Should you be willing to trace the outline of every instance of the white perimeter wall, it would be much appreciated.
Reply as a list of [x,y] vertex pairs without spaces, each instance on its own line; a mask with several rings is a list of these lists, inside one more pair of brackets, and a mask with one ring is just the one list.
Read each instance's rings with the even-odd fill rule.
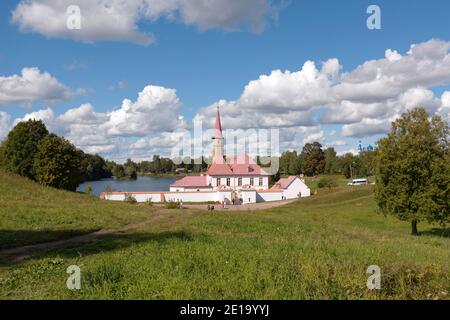
[[165,200],[168,202],[169,201],[173,201],[178,202],[176,201],[191,202],[215,202],[219,201],[218,196],[216,192],[172,192],[170,193],[164,193]]
[[261,192],[257,193],[257,202],[262,202],[277,201],[281,201],[283,196],[283,191],[279,191],[281,192]]
[[[150,200],[155,203],[162,202],[161,194],[163,194],[165,201],[182,201],[186,203],[191,202],[220,202],[224,201],[227,205],[232,203],[232,193],[229,191],[205,192],[199,192],[195,191],[189,192],[167,192],[155,193],[150,192],[148,193],[132,193],[118,193],[104,194],[105,200],[124,201],[127,194],[128,194],[136,198],[137,202],[145,202]],[[260,202],[281,201],[283,195],[287,199],[297,199],[301,194],[301,197],[308,197],[311,195],[311,191],[301,179],[296,178],[287,189],[279,192],[260,192],[249,190],[242,190],[241,194],[244,204]]]
[[[211,201],[215,202],[219,201],[218,194],[215,192],[163,192],[164,197],[165,201],[169,201],[198,202],[207,202]],[[124,201],[127,194],[133,196],[138,202],[142,203],[150,200],[155,203],[162,202],[161,193],[135,193],[131,192],[129,193],[121,193],[105,194],[105,200],[120,201]]]
[[149,201],[156,202],[161,202],[161,194],[159,193],[135,193],[129,192],[131,193],[121,193],[105,194],[105,198],[106,200],[119,201],[124,201],[126,196],[126,195],[130,195],[134,197],[137,201],[138,202],[145,202]]
[[241,191],[241,195],[243,202],[243,204],[256,203],[257,201],[256,191],[252,190],[248,190],[248,191],[243,190]]

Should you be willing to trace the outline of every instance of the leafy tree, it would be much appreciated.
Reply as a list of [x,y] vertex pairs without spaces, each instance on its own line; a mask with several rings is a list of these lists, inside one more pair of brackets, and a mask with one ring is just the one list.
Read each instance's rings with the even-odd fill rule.
[[348,153],[338,158],[338,166],[340,169],[340,171],[347,179],[360,177],[364,176],[361,173],[361,161],[359,157],[360,156],[356,156],[351,153]]
[[122,165],[116,165],[113,170],[113,174],[116,179],[122,179],[126,176],[124,166]]
[[4,149],[4,144],[0,144],[0,168],[4,168],[5,166]]
[[131,179],[136,180],[137,178],[137,172],[135,167],[129,166],[124,166],[125,174],[125,176]]
[[83,177],[81,167],[81,161],[78,150],[68,141],[62,138],[52,134],[47,136],[40,141],[37,152],[34,158],[34,169],[36,180],[41,184],[57,188],[75,191],[79,184],[83,181]]
[[288,175],[298,175],[300,172],[300,160],[298,155],[296,151],[286,151],[281,155],[280,162],[280,168],[281,174]]
[[338,172],[338,159],[337,154],[334,148],[330,147],[332,148],[327,148],[324,152],[325,160],[325,164],[324,173],[327,174],[334,174]]
[[368,150],[361,152],[359,155],[360,168],[360,172],[359,172],[361,177],[365,177],[374,175],[375,159],[375,152],[373,151]]
[[376,198],[380,211],[386,215],[393,215],[404,221],[410,222],[412,234],[418,235],[417,226],[420,221],[437,222],[443,224],[449,220],[450,178],[449,145],[448,139],[450,131],[448,125],[439,116],[433,116],[430,120],[426,110],[418,108],[410,111],[394,122],[390,132],[387,137],[379,141],[376,157]]
[[19,123],[10,131],[6,140],[4,143],[4,167],[9,171],[31,179],[35,179],[34,164],[34,157],[38,150],[38,146],[42,139],[44,139],[49,133],[42,121],[28,120],[28,121]]
[[322,149],[322,145],[318,142],[312,143],[307,143],[303,148],[301,155],[300,154],[302,172],[308,176],[312,176],[320,174],[324,172],[325,166],[325,155]]
[[84,181],[93,181],[111,177],[112,173],[108,166],[106,162],[102,157],[98,155],[94,155],[86,154],[79,150],[81,160],[81,165],[84,176]]

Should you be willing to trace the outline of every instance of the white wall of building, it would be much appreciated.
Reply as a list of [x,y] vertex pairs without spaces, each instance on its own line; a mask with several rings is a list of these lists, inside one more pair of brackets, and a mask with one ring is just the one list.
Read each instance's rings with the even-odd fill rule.
[[288,188],[284,190],[284,196],[288,199],[294,199],[302,197],[308,197],[312,194],[309,188],[301,179],[297,178],[288,186]]
[[280,192],[258,192],[257,195],[257,202],[262,202],[277,201],[281,201],[283,196],[284,196],[284,192],[282,191],[278,191]]
[[200,192],[209,191],[213,191],[211,187],[170,187],[170,192]]
[[105,196],[105,200],[120,201],[124,201],[127,195],[131,195],[133,197],[139,202],[141,203],[149,201],[156,202],[161,202],[161,193],[150,193],[152,192],[146,193],[136,193],[130,192],[128,193],[106,193]]
[[216,192],[170,192],[168,193],[164,193],[165,201],[167,202],[172,201],[176,202],[178,201],[182,201],[186,203],[191,202],[215,202],[219,201],[218,198],[218,193]]
[[[242,177],[236,176],[225,176],[221,177],[213,176],[208,178],[210,182],[212,187],[215,188],[219,186],[227,186],[227,179],[229,179],[230,184],[229,186],[235,190],[240,190],[241,186],[252,185],[256,190],[265,190],[269,189],[269,176],[240,176]],[[242,182],[240,187],[239,184],[239,179]],[[253,179],[253,186],[251,183],[251,179]],[[218,179],[220,179],[220,183],[218,185]],[[261,178],[261,183],[259,182]]]
[[[186,203],[193,202],[220,202],[224,201],[227,205],[232,203],[232,191],[228,190],[210,191],[191,191],[187,188],[174,188],[180,190],[177,192],[172,191],[156,192],[134,192],[127,193],[123,192],[104,193],[103,195],[105,200],[124,201],[127,195],[131,195],[139,202],[151,201],[157,203],[164,201],[182,201]],[[237,192],[239,197],[243,199],[243,204],[261,202],[278,201],[282,200],[283,195],[287,199],[296,199],[300,197],[308,197],[311,195],[311,191],[301,179],[297,178],[288,187],[288,188],[281,191],[260,192],[253,190],[241,190]],[[243,181],[249,181],[249,177],[245,177],[248,179]]]
[[232,192],[230,191],[219,191],[217,192],[218,196],[218,200],[221,204],[223,202],[228,205],[232,204]]
[[244,204],[256,203],[257,202],[257,198],[256,191],[254,190],[242,190],[240,194]]

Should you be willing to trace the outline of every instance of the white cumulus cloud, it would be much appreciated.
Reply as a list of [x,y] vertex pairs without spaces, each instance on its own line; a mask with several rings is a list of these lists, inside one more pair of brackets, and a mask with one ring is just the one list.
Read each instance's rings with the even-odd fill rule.
[[41,72],[38,68],[35,67],[31,68],[23,68],[20,75],[0,76],[0,105],[29,105],[36,101],[43,100],[50,101],[65,100],[70,98],[71,94],[70,89],[61,83],[55,78],[47,72]]
[[[100,40],[127,41],[145,45],[153,43],[155,39],[151,33],[140,30],[139,24],[144,21],[154,22],[161,18],[170,21],[180,21],[187,25],[195,25],[201,30],[219,28],[232,31],[245,27],[257,32],[263,31],[268,16],[276,16],[277,9],[267,0],[131,0],[124,1],[120,0],[22,0],[12,13],[12,22],[18,25],[21,31],[39,33],[47,37],[56,38],[68,38],[88,42],[92,42]],[[68,17],[67,8],[72,5],[77,5],[81,12],[81,29],[68,29],[67,24]]]

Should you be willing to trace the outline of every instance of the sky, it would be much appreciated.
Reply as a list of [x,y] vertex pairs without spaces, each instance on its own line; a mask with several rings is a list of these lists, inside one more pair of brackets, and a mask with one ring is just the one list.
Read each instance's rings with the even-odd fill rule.
[[[339,153],[356,152],[360,140],[363,146],[372,145],[389,131],[391,122],[409,109],[420,106],[450,122],[450,2],[444,0],[414,1],[315,0],[58,0],[0,1],[0,140],[4,139],[11,128],[20,121],[33,118],[42,120],[51,131],[65,137],[82,150],[121,162],[128,158],[139,161],[151,158],[155,154],[170,156],[184,134],[193,131],[194,121],[207,129],[213,125],[216,107],[220,106],[223,128],[231,130],[279,129],[279,150],[300,150],[305,143],[317,141],[326,147],[334,147]],[[369,29],[366,22],[373,12],[367,13],[369,5],[377,5],[380,10],[381,29]],[[70,5],[76,5],[80,11],[68,11]],[[73,14],[80,18],[80,29],[76,23]]]

